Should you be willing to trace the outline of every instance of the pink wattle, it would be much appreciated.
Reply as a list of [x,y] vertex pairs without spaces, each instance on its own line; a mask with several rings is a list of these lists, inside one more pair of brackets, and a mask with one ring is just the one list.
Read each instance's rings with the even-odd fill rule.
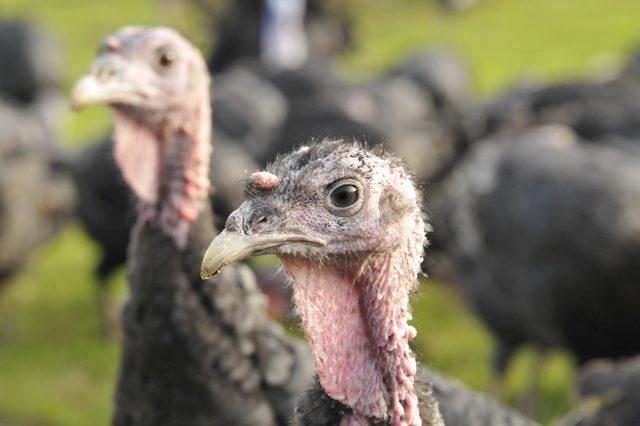
[[294,297],[297,310],[301,317],[305,333],[315,355],[317,372],[324,390],[330,397],[351,407],[357,412],[376,418],[384,418],[388,410],[383,381],[383,377],[376,364],[376,355],[367,334],[367,328],[361,313],[360,295],[353,279],[338,271],[322,268],[306,260],[300,259],[283,259],[282,265],[286,275],[294,282]]
[[166,114],[166,118],[157,122],[145,123],[129,116],[126,111],[115,109],[115,158],[121,169],[125,180],[141,202],[144,214],[139,215],[139,222],[151,221],[155,223],[182,249],[186,246],[190,225],[197,219],[204,204],[210,184],[208,174],[211,152],[211,111],[207,90],[198,101],[194,99],[192,107]]
[[159,193],[159,183],[161,166],[160,153],[158,146],[158,137],[148,128],[126,114],[116,111],[114,112],[115,126],[115,138],[114,157],[119,165],[126,183],[131,187],[138,198],[144,202],[152,204],[157,202]]
[[414,386],[416,363],[408,343],[415,335],[415,329],[407,323],[411,318],[408,302],[409,294],[414,288],[420,256],[411,244],[390,253],[368,259],[347,269],[360,272],[358,277],[339,269],[323,267],[301,258],[282,258],[283,270],[294,283],[294,300],[306,334],[316,359],[316,369],[325,392],[332,398],[352,408],[353,414],[343,419],[341,425],[361,425],[368,418],[388,421],[395,426],[420,426],[421,422]]

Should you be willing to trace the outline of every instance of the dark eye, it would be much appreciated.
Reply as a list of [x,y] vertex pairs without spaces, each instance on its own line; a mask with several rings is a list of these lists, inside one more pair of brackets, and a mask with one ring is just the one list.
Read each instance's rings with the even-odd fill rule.
[[355,185],[349,184],[344,184],[332,190],[330,194],[330,198],[331,202],[335,207],[342,208],[346,208],[351,206],[357,202],[359,197],[359,193],[358,189]]
[[175,60],[176,56],[174,50],[163,48],[158,51],[157,55],[157,59],[158,63],[161,67],[166,68],[172,65]]

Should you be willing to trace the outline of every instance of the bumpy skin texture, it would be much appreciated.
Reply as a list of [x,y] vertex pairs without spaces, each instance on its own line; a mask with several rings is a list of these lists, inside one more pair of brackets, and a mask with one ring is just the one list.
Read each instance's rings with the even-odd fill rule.
[[[247,241],[248,247],[292,235],[323,238],[325,245],[299,243],[293,239],[266,249],[256,247],[257,252],[274,253],[282,259],[284,273],[293,281],[295,303],[316,359],[318,376],[315,386],[300,400],[293,423],[299,425],[425,424],[442,425],[436,395],[440,395],[446,407],[440,407],[453,424],[470,424],[527,425],[531,422],[499,406],[495,401],[466,390],[462,386],[419,368],[417,375],[415,361],[407,343],[416,333],[409,324],[408,297],[417,284],[416,277],[423,250],[426,225],[419,207],[420,201],[412,181],[398,161],[379,150],[372,152],[355,143],[324,141],[317,144],[303,147],[279,158],[262,172],[254,174],[247,184],[247,201],[228,218],[224,234],[210,246],[210,251],[223,244]],[[358,197],[339,210],[332,204],[334,189],[350,185],[358,189]],[[226,260],[221,258],[205,265],[206,270]],[[436,385],[434,393],[429,384],[432,380]]]
[[233,268],[207,283],[198,278],[202,253],[209,238],[214,235],[210,212],[205,211],[192,228],[187,248],[183,251],[177,249],[174,242],[157,227],[148,223],[140,229],[132,244],[130,255],[130,283],[131,295],[124,312],[124,352],[116,398],[115,425],[147,425],[152,424],[175,425],[267,425],[284,424],[293,411],[295,401],[309,381],[311,368],[309,351],[302,343],[286,335],[281,327],[267,318],[264,299],[256,285],[252,273],[245,267]]
[[[464,88],[468,86],[464,67],[446,54],[418,54],[385,76],[360,85],[348,84],[340,79],[328,64],[313,62],[299,71],[273,72],[252,63],[242,63],[216,75],[212,94],[213,132],[216,142],[212,158],[225,158],[211,169],[210,176],[215,185],[212,196],[216,215],[224,220],[243,200],[242,193],[237,190],[239,183],[260,165],[264,165],[279,153],[288,151],[303,141],[326,138],[357,138],[372,144],[385,142],[389,150],[406,159],[419,182],[426,181],[453,157],[457,135],[457,106],[470,96]],[[104,250],[100,273],[107,269],[106,275],[125,258],[128,229],[116,234],[97,227],[100,214],[96,211],[93,217],[81,217]],[[87,171],[95,169],[101,180],[84,177],[86,189],[91,190],[90,185],[95,185],[95,193],[101,193],[108,184],[99,184],[108,178],[116,189],[121,181],[120,172],[109,171],[109,157],[91,159],[91,167],[79,166]],[[114,211],[109,222],[129,223]],[[108,149],[97,148],[89,154],[110,153]],[[82,212],[93,214],[88,207]],[[117,199],[124,199],[122,192]]]
[[[421,421],[413,381],[416,365],[407,342],[415,336],[415,329],[409,325],[408,295],[414,290],[425,241],[425,228],[418,196],[411,180],[397,160],[373,154],[357,145],[335,141],[326,141],[316,145],[301,148],[271,164],[265,172],[254,174],[247,185],[248,199],[227,221],[226,232],[240,231],[268,235],[269,231],[298,233],[324,239],[327,246],[316,247],[288,243],[274,251],[281,257],[285,273],[293,281],[296,306],[315,357],[320,381],[327,394],[351,408],[353,412],[340,420],[343,425],[363,424],[372,420],[388,420],[397,425],[420,425]],[[346,186],[358,191],[359,196],[346,207],[338,207],[330,202],[334,190]],[[437,411],[432,416],[439,418]]]
[[[114,163],[112,138],[103,138],[64,160],[64,167],[70,170],[75,182],[77,193],[76,217],[90,237],[94,239],[101,249],[101,256],[95,272],[102,284],[119,267],[125,264],[132,226],[135,221],[135,200],[131,191],[126,185],[120,171]],[[238,185],[252,171],[258,168],[244,148],[228,138],[224,133],[217,132],[216,143],[211,159],[212,165],[218,157],[226,160],[209,169],[211,182],[219,182],[223,184],[210,187],[210,204],[216,208],[216,219],[227,216],[242,200],[242,193],[236,190]]]

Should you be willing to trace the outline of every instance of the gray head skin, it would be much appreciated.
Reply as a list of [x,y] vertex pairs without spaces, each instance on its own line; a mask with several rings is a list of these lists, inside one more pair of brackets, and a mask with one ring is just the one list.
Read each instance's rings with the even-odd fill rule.
[[195,221],[208,188],[207,174],[211,147],[210,98],[209,90],[210,78],[200,51],[173,29],[161,27],[125,27],[105,39],[87,75],[80,79],[73,90],[72,101],[75,108],[99,104],[111,105],[115,121],[115,157],[126,181],[142,203],[143,219],[156,222],[181,248],[185,245],[189,224]]
[[203,262],[202,275],[207,276],[216,273],[226,264],[255,254],[272,253],[280,257],[285,273],[293,282],[295,303],[316,359],[316,369],[326,394],[352,409],[342,420],[341,424],[364,424],[371,421],[382,421],[397,425],[420,425],[418,398],[414,390],[415,360],[409,348],[409,340],[415,336],[415,329],[407,324],[411,317],[408,304],[409,295],[415,288],[425,242],[425,226],[418,193],[411,179],[397,160],[367,150],[356,144],[339,141],[326,141],[309,147],[303,147],[274,161],[265,171],[253,174],[246,187],[247,199],[228,219],[224,231],[211,243]]

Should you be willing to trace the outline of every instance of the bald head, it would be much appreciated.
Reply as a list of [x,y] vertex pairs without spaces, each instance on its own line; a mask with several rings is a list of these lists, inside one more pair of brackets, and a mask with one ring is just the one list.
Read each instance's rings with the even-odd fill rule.
[[210,81],[205,62],[197,48],[173,29],[165,27],[124,27],[105,38],[100,47],[98,54],[91,65],[89,74],[79,81],[75,87],[72,95],[74,107],[81,107],[96,104],[107,104],[115,107],[136,110],[144,117],[144,112],[168,112],[172,110],[188,108],[194,97],[209,89]]
[[352,408],[340,424],[368,424],[380,422],[416,426],[420,424],[413,378],[417,367],[408,343],[417,333],[408,323],[410,317],[408,296],[415,289],[425,241],[425,225],[417,189],[399,161],[383,153],[369,150],[356,143],[326,141],[312,146],[306,146],[276,160],[263,172],[253,175],[246,185],[247,200],[228,218],[224,231],[211,243],[203,262],[203,276],[213,274],[226,264],[256,254],[273,253],[281,258],[284,272],[293,282],[295,304],[316,359],[316,370],[326,395]]
[[[226,230],[230,235],[240,232],[246,238],[275,239],[272,246],[267,250],[264,240],[259,246],[261,252],[270,252],[283,256],[302,256],[321,263],[338,264],[384,251],[399,245],[408,238],[416,238],[416,244],[421,247],[425,243],[420,198],[411,178],[397,159],[365,149],[360,144],[341,141],[326,141],[310,146],[305,146],[277,159],[263,171],[252,175],[246,186],[247,200],[227,219]],[[209,272],[215,272],[220,265],[210,264]],[[292,240],[287,242],[285,234]]]
[[146,208],[148,218],[155,222],[182,247],[185,245],[189,227],[197,218],[209,186],[208,173],[211,149],[210,77],[204,60],[197,48],[174,30],[166,27],[125,27],[106,37],[102,43],[87,75],[81,78],[73,89],[72,100],[76,108],[103,103],[113,108],[115,123],[115,157],[126,181]]

